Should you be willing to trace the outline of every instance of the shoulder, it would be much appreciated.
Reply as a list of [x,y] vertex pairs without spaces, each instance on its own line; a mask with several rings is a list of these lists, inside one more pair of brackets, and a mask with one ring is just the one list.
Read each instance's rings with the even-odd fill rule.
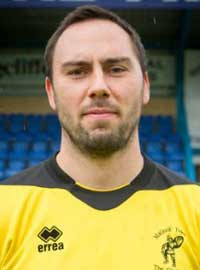
[[46,163],[48,163],[48,159],[47,161],[42,162],[36,166],[27,169],[5,180],[0,182],[0,216],[7,216],[12,215],[16,212],[20,212],[27,207],[29,208],[31,201],[31,205],[38,202],[40,196],[47,188],[51,187],[52,183],[52,178],[47,168]]
[[153,171],[150,183],[149,182],[151,188],[155,187],[157,189],[166,189],[174,186],[187,185],[197,185],[185,176],[177,173],[168,169],[168,168],[149,159],[148,158],[146,162],[147,162],[151,164],[149,167],[151,166],[153,168],[152,172]]
[[161,190],[166,190],[167,192],[171,192],[176,196],[180,198],[185,198],[187,202],[188,201],[197,201],[200,205],[200,186],[196,183],[184,176],[182,176],[157,163],[154,163],[155,168],[154,173],[151,179],[151,183],[150,186],[156,186],[156,189]]
[[29,168],[28,168],[17,174],[5,180],[0,182],[0,186],[5,186],[12,185],[16,186],[17,185],[25,185],[29,186],[32,185],[37,186],[41,186],[44,180],[49,177],[48,171],[46,167],[46,163],[49,161],[45,161],[33,167]]
[[[152,190],[166,190],[171,189],[179,191],[180,190],[187,190],[191,197],[193,195],[189,193],[192,190],[198,192],[196,193],[200,193],[200,186],[195,182],[187,178],[186,176],[178,174],[173,171],[170,170],[166,167],[162,165],[157,163],[146,157],[145,158],[146,167],[144,175],[142,176],[148,178],[148,183],[145,188],[145,189]],[[200,194],[199,194],[199,198],[200,198]]]
[[188,210],[192,213],[196,213],[199,218],[200,216],[200,187],[197,183],[192,181],[188,179],[184,176],[180,176],[179,174],[175,173],[167,168],[148,159],[147,160],[152,168],[152,173],[147,186],[145,190],[152,191],[157,200],[161,202],[166,205],[171,204],[176,208],[178,207],[184,211]]

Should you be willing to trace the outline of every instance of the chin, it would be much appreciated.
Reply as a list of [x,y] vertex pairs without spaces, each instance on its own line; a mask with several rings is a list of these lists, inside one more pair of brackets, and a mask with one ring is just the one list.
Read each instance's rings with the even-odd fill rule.
[[105,136],[109,136],[113,133],[109,130],[104,128],[102,129],[103,128],[99,128],[94,130],[90,132],[89,132],[91,137],[96,137],[101,136],[99,137]]

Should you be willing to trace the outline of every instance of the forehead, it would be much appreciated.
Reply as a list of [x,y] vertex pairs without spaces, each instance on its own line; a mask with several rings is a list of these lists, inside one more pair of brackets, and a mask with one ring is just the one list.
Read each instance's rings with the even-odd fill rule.
[[96,20],[91,20],[74,24],[67,28],[62,34],[58,40],[55,49],[54,56],[54,60],[56,63],[59,62],[68,61],[76,59],[76,60],[81,59],[80,60],[89,58],[90,59],[96,57],[96,58],[117,57],[136,57],[134,52],[133,45],[129,36],[128,33],[117,24],[107,20],[102,20],[94,19]]

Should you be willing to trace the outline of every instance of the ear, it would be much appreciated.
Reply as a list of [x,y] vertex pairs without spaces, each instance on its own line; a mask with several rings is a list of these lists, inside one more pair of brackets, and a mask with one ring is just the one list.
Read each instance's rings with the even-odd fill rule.
[[149,77],[147,72],[145,72],[145,74],[143,76],[144,82],[143,97],[143,104],[145,105],[149,102],[150,98],[150,86]]
[[47,78],[46,76],[45,81],[45,89],[48,97],[48,101],[51,108],[55,111],[56,109],[55,95],[52,82],[51,81],[48,76]]

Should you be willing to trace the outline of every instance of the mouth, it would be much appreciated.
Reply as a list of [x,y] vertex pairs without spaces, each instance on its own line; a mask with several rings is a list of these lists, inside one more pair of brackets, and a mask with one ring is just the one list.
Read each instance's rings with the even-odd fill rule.
[[91,109],[87,111],[84,113],[83,114],[84,117],[89,117],[100,119],[104,119],[108,118],[115,117],[118,115],[117,112],[110,109],[104,108],[94,108],[96,109]]

